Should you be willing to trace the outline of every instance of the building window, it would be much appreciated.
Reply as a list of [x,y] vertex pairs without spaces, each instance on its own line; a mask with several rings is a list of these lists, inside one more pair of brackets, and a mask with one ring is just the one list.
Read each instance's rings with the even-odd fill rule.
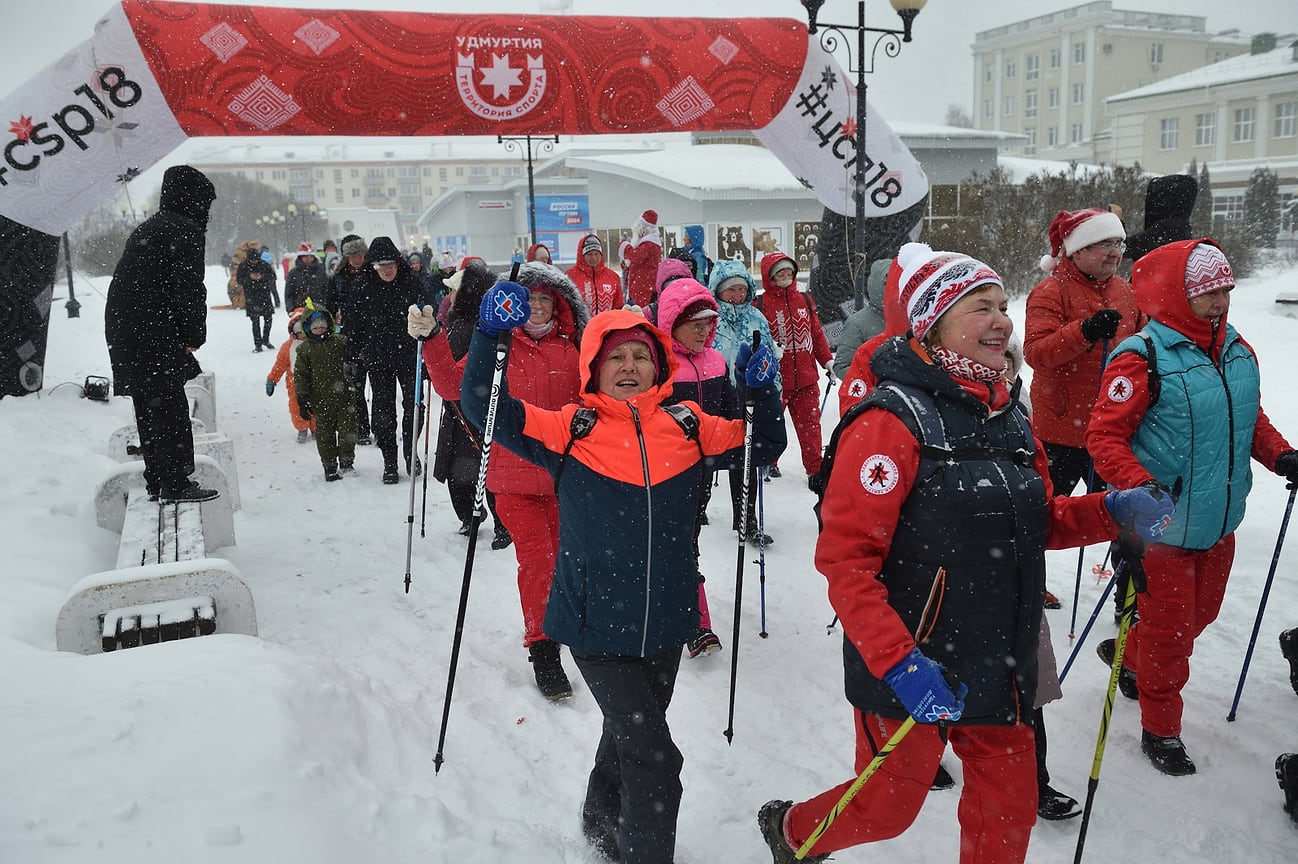
[[1077,42],[1072,47],[1072,60],[1073,64],[1084,64],[1086,57],[1086,47],[1084,42]]
[[1060,68],[1061,64],[1061,50],[1057,48],[1052,48],[1049,52],[1049,68],[1054,69]]
[[479,180],[485,178],[487,175],[487,171],[486,166],[480,165],[474,165],[470,167],[470,178],[474,180]]
[[1081,142],[1082,138],[1082,123],[1072,123],[1070,129],[1070,144],[1077,144]]
[[1030,54],[1025,56],[1025,80],[1033,81],[1039,79],[1040,69],[1040,59],[1039,54]]
[[1151,43],[1149,47],[1149,60],[1151,64],[1157,66],[1163,62],[1163,43]]
[[1059,106],[1059,87],[1048,88],[1047,95],[1048,108],[1054,109]]
[[342,169],[333,169],[332,174],[334,184],[341,184],[343,179],[342,174]]
[[1084,100],[1084,84],[1080,83],[1076,83],[1072,85],[1072,104],[1077,105],[1083,104]]
[[1024,115],[1025,119],[1032,119],[1037,117],[1037,91],[1033,89],[1025,92],[1024,107]]
[[255,179],[259,181],[264,180],[264,170],[257,170],[255,173]]
[[1057,128],[1053,126],[1047,128],[1047,146],[1051,148],[1057,146],[1058,142]]
[[317,169],[313,171],[315,180],[322,180],[324,173],[322,169]]
[[1278,138],[1291,138],[1298,134],[1298,102],[1286,102],[1275,105],[1275,111],[1273,137]]
[[1014,95],[1006,95],[1004,98],[1003,112],[1005,116],[1012,116],[1014,112]]
[[342,204],[344,203],[344,190],[341,188],[335,188],[335,203]]
[[390,167],[386,169],[386,177],[391,178],[395,176],[395,170]]
[[387,195],[389,198],[396,197],[397,192],[395,187],[387,187]]
[[1215,144],[1215,129],[1216,113],[1210,112],[1196,115],[1195,147],[1209,146]]
[[993,100],[989,99],[985,99],[983,102],[983,115],[984,119],[993,117],[994,111]]
[[1174,117],[1172,118],[1165,118],[1160,121],[1160,150],[1170,150],[1178,148],[1179,134],[1179,118]]
[[432,170],[431,167],[424,166],[422,170],[422,176],[426,178],[431,178],[432,174]]
[[1215,227],[1220,221],[1235,222],[1242,220],[1244,213],[1244,195],[1237,195],[1213,196],[1212,207],[1212,221]]
[[1016,74],[1016,59],[1006,59],[1004,65],[1005,70],[1003,76],[1007,79],[1013,79]]
[[439,182],[446,182],[448,178],[448,171],[444,166],[438,169]]
[[456,177],[464,177],[464,166],[456,166],[455,173]]
[[1024,151],[1024,155],[1034,155],[1036,151],[1036,127],[1030,127],[1025,129],[1025,134],[1027,138],[1027,142]]
[[990,60],[984,62],[984,81],[988,83],[992,82],[994,79],[994,64]]
[[351,196],[353,199],[361,197],[361,191],[358,187],[353,187],[351,191]]
[[1234,110],[1234,128],[1233,141],[1237,143],[1250,142],[1254,140],[1254,112],[1252,107]]

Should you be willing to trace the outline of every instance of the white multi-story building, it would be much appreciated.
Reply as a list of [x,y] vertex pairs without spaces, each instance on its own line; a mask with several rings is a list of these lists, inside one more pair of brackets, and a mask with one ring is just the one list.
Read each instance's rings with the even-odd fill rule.
[[977,33],[972,48],[974,62],[973,117],[978,128],[1016,133],[1026,136],[1022,154],[1049,159],[1091,161],[1095,159],[1093,140],[1112,124],[1105,110],[1106,98],[1247,52],[1250,41],[1236,30],[1213,35],[1206,31],[1206,19],[1200,16],[1117,10],[1109,0],[1091,2]]

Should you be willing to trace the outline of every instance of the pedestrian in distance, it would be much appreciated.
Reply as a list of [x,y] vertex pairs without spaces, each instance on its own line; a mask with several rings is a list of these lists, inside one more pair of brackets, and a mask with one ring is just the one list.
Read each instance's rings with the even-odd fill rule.
[[663,256],[662,238],[658,226],[658,214],[653,210],[646,210],[635,220],[631,239],[622,247],[621,260],[627,284],[627,301],[642,308],[652,302],[658,266]]
[[895,748],[826,829],[816,829],[854,784],[851,780],[799,804],[775,799],[759,809],[758,824],[777,864],[788,864],[814,832],[818,839],[806,860],[823,861],[829,852],[900,835],[912,824],[925,799],[947,740],[965,768],[959,813],[961,864],[1017,864],[1024,860],[1038,807],[1031,707],[1035,702],[1046,549],[1114,538],[1122,525],[1154,540],[1172,508],[1170,498],[1147,488],[1074,497],[1052,496],[1045,455],[1009,385],[1004,352],[1013,329],[1001,280],[992,268],[968,256],[907,243],[899,252],[901,296],[907,308],[911,333],[887,340],[872,358],[878,387],[844,419],[820,510],[822,526],[814,558],[843,627],[846,692],[855,713],[856,768],[863,771],[889,741]]
[[626,303],[620,276],[606,265],[603,246],[598,236],[594,234],[587,234],[578,243],[579,261],[566,271],[566,276],[576,285],[591,315],[620,308]]
[[[705,459],[723,468],[743,463],[746,424],[691,409],[679,418],[662,406],[678,364],[668,336],[628,309],[593,316],[583,338],[580,361],[581,403],[547,411],[512,397],[505,377],[496,397],[491,395],[495,344],[501,333],[528,320],[527,288],[504,281],[487,293],[468,354],[460,397],[467,416],[479,427],[495,402],[494,441],[554,475],[559,503],[560,550],[543,628],[550,638],[567,646],[604,719],[582,810],[583,833],[599,854],[628,864],[668,864],[673,861],[683,759],[666,720],[683,647],[698,631],[698,587],[689,544]],[[751,449],[769,463],[785,445],[774,358],[770,346],[740,353],[739,366],[755,400]]]
[[105,305],[105,335],[117,394],[132,397],[143,462],[146,492],[161,502],[205,501],[217,497],[218,491],[203,488],[189,478],[195,469],[193,436],[184,384],[202,372],[194,354],[206,341],[207,290],[204,284],[205,232],[216,188],[199,170],[184,165],[170,167],[164,174],[158,210],[132,231],[114,270]]
[[236,277],[243,291],[245,303],[245,312],[250,321],[254,343],[254,353],[258,353],[266,348],[275,349],[269,340],[274,311],[280,304],[275,267],[261,255],[250,255],[239,265]]
[[303,242],[299,247],[293,268],[289,272],[285,282],[284,301],[286,310],[294,310],[305,307],[308,297],[316,304],[323,304],[327,291],[328,278],[324,266],[310,242]]
[[346,359],[346,336],[337,331],[335,319],[329,311],[311,304],[305,311],[303,324],[307,340],[300,345],[294,364],[294,373],[298,411],[302,419],[314,420],[316,445],[326,481],[333,482],[354,471],[356,430],[353,369]]
[[[493,495],[504,544],[493,542],[492,549],[514,545],[517,562],[517,581],[523,624],[523,646],[528,652],[537,687],[546,698],[555,701],[572,696],[571,685],[561,663],[559,645],[548,638],[542,628],[559,546],[559,508],[552,477],[543,469],[502,448],[492,449],[485,484]],[[578,352],[589,314],[576,285],[552,266],[533,261],[520,267],[516,279],[529,290],[530,318],[513,334],[506,375],[515,396],[541,408],[558,409],[579,400]],[[445,404],[455,405],[459,399],[463,368],[429,305],[408,309],[409,335],[423,341],[422,355],[432,383]]]
[[354,234],[348,234],[341,239],[341,257],[336,268],[329,278],[323,306],[332,312],[341,325],[343,334],[348,336],[349,360],[355,367],[355,387],[358,445],[369,445],[373,442],[369,406],[365,395],[368,376],[364,360],[360,353],[360,340],[356,338],[363,323],[357,292],[354,287],[358,276],[364,271],[368,246],[362,238]]
[[314,432],[315,423],[313,418],[304,419],[300,416],[296,395],[295,379],[293,368],[300,343],[305,341],[306,337],[301,318],[305,310],[300,307],[290,312],[288,324],[288,337],[280,346],[277,352],[275,362],[267,376],[265,387],[267,397],[273,396],[276,386],[281,379],[286,379],[287,398],[291,423],[297,432],[297,442],[301,444],[306,443]]
[[[1259,358],[1227,319],[1234,282],[1232,267],[1215,241],[1205,238],[1166,244],[1139,258],[1133,269],[1133,289],[1141,310],[1150,319],[1141,332],[1117,344],[1105,372],[1085,440],[1098,471],[1117,489],[1131,489],[1153,484],[1180,489],[1177,511],[1159,543],[1148,548],[1143,563],[1146,590],[1136,596],[1139,619],[1128,633],[1121,680],[1124,694],[1140,699],[1142,751],[1158,771],[1175,776],[1193,775],[1197,770],[1181,739],[1184,706],[1182,691],[1189,679],[1194,642],[1220,611],[1234,556],[1235,536],[1253,480],[1250,458],[1292,483],[1298,482],[1298,455],[1261,409]],[[1099,653],[1111,662],[1114,650],[1110,639],[1099,646]]]

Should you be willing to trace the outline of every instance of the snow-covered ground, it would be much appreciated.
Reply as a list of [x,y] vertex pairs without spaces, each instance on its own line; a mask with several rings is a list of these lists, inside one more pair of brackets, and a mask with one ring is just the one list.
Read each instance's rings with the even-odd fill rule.
[[[268,399],[262,385],[274,354],[251,354],[248,323],[242,312],[213,310],[200,361],[216,374],[219,427],[235,440],[243,508],[236,516],[237,544],[218,553],[238,567],[255,595],[261,637],[214,636],[90,657],[55,652],[53,623],[70,587],[85,575],[113,567],[118,537],[96,526],[92,494],[110,467],[109,433],[132,420],[128,399],[97,403],[77,397],[85,376],[110,374],[101,326],[106,279],[78,280],[82,317],[68,320],[59,296],[54,305],[44,394],[0,401],[0,451],[5,455],[0,535],[6,557],[0,592],[0,861],[27,864],[121,860],[160,862],[593,864],[577,816],[600,723],[599,713],[564,652],[577,693],[564,704],[547,704],[535,690],[522,641],[512,553],[479,545],[442,771],[433,768],[466,546],[442,485],[429,483],[424,538],[417,500],[412,589],[403,592],[408,486],[382,487],[378,449],[362,448],[357,477],[326,486],[313,446],[296,444],[282,386]],[[670,720],[686,761],[677,861],[690,864],[768,861],[754,813],[770,797],[804,798],[852,775],[851,716],[842,695],[840,642],[812,556],[815,525],[795,446],[782,459],[785,477],[765,485],[766,524],[777,543],[765,554],[767,639],[759,639],[759,567],[746,567],[733,745],[725,741],[736,560],[726,488],[718,489],[702,539],[711,605],[725,651],[683,663]],[[1295,540],[1283,554],[1236,723],[1225,722],[1288,496],[1280,479],[1261,470],[1251,497],[1222,618],[1203,637],[1193,662],[1183,734],[1200,774],[1180,780],[1159,775],[1139,753],[1137,707],[1118,697],[1084,857],[1089,861],[1288,862],[1298,855],[1298,829],[1284,812],[1272,768],[1277,753],[1298,750],[1298,704],[1275,640],[1279,630],[1298,625]],[[1052,769],[1058,788],[1084,798],[1108,678],[1092,647],[1115,631],[1107,608],[1066,683],[1066,698],[1047,709]],[[1297,328],[1273,298],[1293,285],[1293,272],[1272,271],[1238,286],[1231,318],[1264,358],[1264,404],[1282,432],[1298,442],[1298,411],[1286,356]],[[838,853],[838,862],[955,861],[958,788],[932,794],[913,829],[892,842]],[[1076,552],[1051,553],[1050,585],[1067,603],[1050,614],[1060,664],[1066,658]],[[1027,860],[1044,864],[1072,861],[1079,821],[1038,824]],[[1104,554],[1098,546],[1086,555],[1078,631],[1103,588],[1088,573]],[[225,303],[224,276],[217,267],[207,272],[211,303]]]

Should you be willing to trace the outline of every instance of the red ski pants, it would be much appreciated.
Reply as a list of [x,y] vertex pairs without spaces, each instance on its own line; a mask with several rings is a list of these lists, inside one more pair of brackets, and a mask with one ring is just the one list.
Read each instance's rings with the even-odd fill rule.
[[495,513],[511,534],[518,564],[517,579],[524,624],[524,648],[545,638],[542,627],[553,577],[559,542],[559,514],[557,497],[550,495],[529,495],[495,493]]
[[792,420],[800,448],[802,462],[808,476],[813,476],[819,471],[823,456],[823,445],[819,409],[820,394],[817,385],[783,392],[784,403]]
[[1136,673],[1139,687],[1142,727],[1152,734],[1164,737],[1180,735],[1183,710],[1181,691],[1189,680],[1189,662],[1196,638],[1218,617],[1234,556],[1235,539],[1232,533],[1207,550],[1195,551],[1160,544],[1149,546],[1144,562],[1148,591],[1137,596],[1139,620],[1129,631],[1124,663]]
[[[964,770],[964,783],[957,809],[961,827],[959,864],[1022,864],[1036,817],[1038,795],[1033,731],[1023,724],[1013,726],[950,726],[948,739]],[[823,854],[865,843],[897,837],[913,823],[927,795],[945,746],[936,726],[917,723],[812,848],[812,854]],[[786,817],[785,834],[794,848],[800,847],[853,783],[853,779],[793,807]],[[856,711],[856,771],[862,771],[902,722]]]

